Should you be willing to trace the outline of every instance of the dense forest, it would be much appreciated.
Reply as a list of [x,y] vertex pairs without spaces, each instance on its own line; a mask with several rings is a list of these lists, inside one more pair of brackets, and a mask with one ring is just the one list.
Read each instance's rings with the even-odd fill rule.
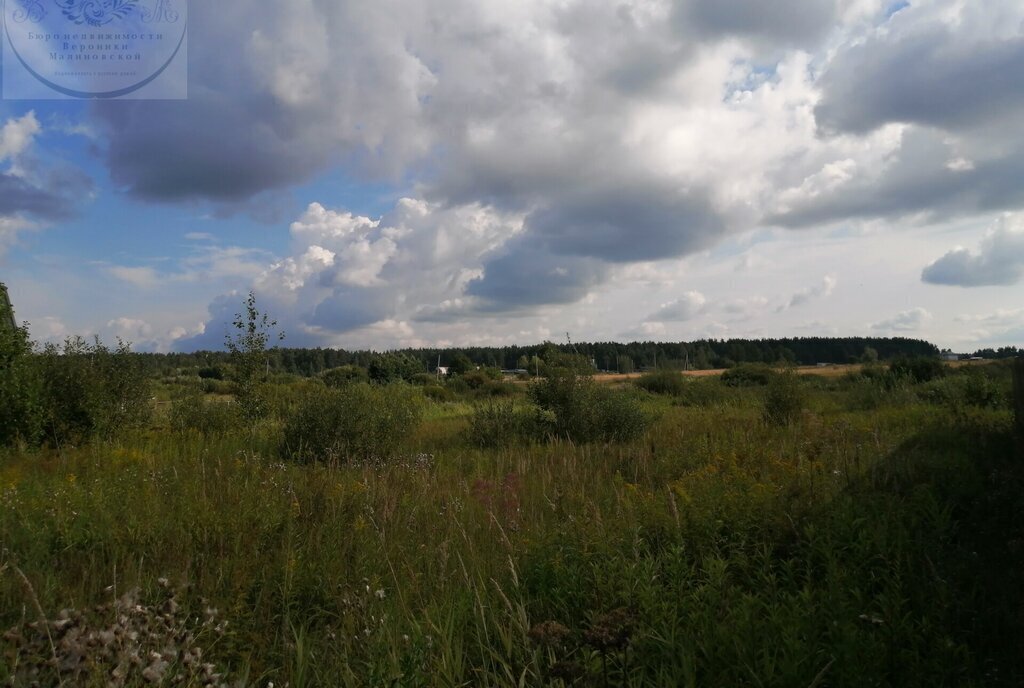
[[[701,369],[728,368],[740,363],[771,363],[782,362],[806,365],[825,363],[843,364],[868,360],[890,360],[901,357],[938,356],[939,348],[925,341],[906,338],[812,338],[704,340],[675,343],[638,342],[628,343],[601,342],[597,343],[555,344],[548,342],[532,346],[475,347],[411,349],[393,352],[424,371],[433,371],[437,365],[450,366],[458,361],[467,359],[475,365],[506,369],[532,369],[538,359],[543,360],[549,352],[577,353],[590,358],[597,370],[626,373],[655,368],[680,369]],[[338,349],[302,349],[280,348],[269,353],[271,371],[307,376],[316,375],[326,370],[350,365],[368,368],[381,355],[371,351],[349,351]],[[224,352],[195,352],[197,353],[141,354],[148,367],[169,374],[179,369],[211,367],[227,362],[228,354]],[[991,358],[1017,354],[1012,347],[1006,350],[987,352]]]

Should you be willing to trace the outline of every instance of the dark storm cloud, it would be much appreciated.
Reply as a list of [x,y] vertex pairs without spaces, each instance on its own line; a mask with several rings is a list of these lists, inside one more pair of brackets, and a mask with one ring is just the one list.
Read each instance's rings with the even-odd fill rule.
[[526,217],[524,232],[513,239],[492,259],[485,261],[483,276],[469,284],[466,294],[484,299],[484,310],[513,309],[520,306],[572,303],[581,299],[592,289],[609,278],[612,264],[673,258],[706,248],[717,240],[725,230],[723,221],[705,197],[653,183],[649,186],[598,188],[558,200]]
[[47,189],[36,186],[21,177],[11,174],[0,174],[0,217],[24,214],[43,220],[57,220],[66,219],[72,215],[72,204],[64,197]]
[[896,39],[887,34],[841,51],[831,63],[820,81],[824,93],[815,111],[819,126],[826,131],[865,133],[890,122],[918,123],[953,130],[974,127],[1006,115],[1014,115],[1024,103],[1024,36],[1001,40],[967,40],[942,25],[935,24]]
[[1003,154],[989,159],[970,161],[961,168],[951,165],[957,154],[937,132],[911,128],[904,135],[901,148],[881,176],[855,180],[797,205],[789,210],[766,217],[766,223],[791,228],[802,228],[844,220],[902,216],[926,212],[933,220],[1024,207],[1024,187],[1019,181],[1024,175],[1024,148],[1007,148]]
[[550,206],[529,215],[526,224],[527,232],[556,254],[583,256],[600,259],[612,263],[624,263],[672,258],[704,249],[719,239],[724,229],[724,222],[712,207],[708,199],[698,194],[669,188],[653,182],[648,186],[600,188],[553,202]]
[[382,289],[347,286],[336,289],[333,294],[321,302],[314,311],[309,324],[335,334],[346,333],[389,318],[394,313],[394,298],[388,291]]
[[228,96],[208,93],[187,101],[134,101],[102,109],[102,115],[113,130],[107,160],[113,179],[135,196],[150,201],[176,201],[205,199],[237,203],[265,190],[283,188],[302,181],[327,165],[330,156],[325,149],[309,149],[292,131],[272,126],[258,115],[260,110],[275,110],[268,102],[242,102]]
[[602,261],[578,256],[556,256],[529,236],[515,238],[502,250],[501,254],[486,263],[484,276],[468,283],[466,294],[483,300],[478,309],[485,312],[514,310],[518,308],[549,304],[565,304],[577,302],[607,277],[608,268]]
[[837,3],[833,0],[775,0],[769,3],[762,0],[681,0],[677,3],[675,11],[677,22],[687,24],[698,36],[707,37],[735,36],[749,38],[774,44],[805,45],[821,39],[833,25],[837,18]]
[[968,287],[989,286],[1010,286],[1019,283],[1024,277],[1024,230],[1013,230],[1005,226],[999,228],[984,240],[978,253],[964,248],[956,248],[924,269],[921,281],[937,285]]

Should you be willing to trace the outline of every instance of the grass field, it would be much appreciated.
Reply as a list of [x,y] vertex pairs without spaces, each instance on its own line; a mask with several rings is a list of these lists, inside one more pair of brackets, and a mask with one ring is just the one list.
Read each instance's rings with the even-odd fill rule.
[[980,404],[924,382],[884,388],[858,375],[800,378],[806,408],[791,425],[765,423],[763,388],[726,389],[717,379],[691,380],[685,396],[642,394],[639,402],[654,421],[640,438],[626,443],[577,443],[517,437],[493,449],[481,449],[467,439],[476,401],[427,402],[422,423],[387,460],[300,465],[279,459],[280,420],[223,434],[173,431],[163,410],[149,427],[103,443],[0,454],[0,625],[5,630],[0,678],[16,685],[465,686],[1020,686],[1024,671],[1024,466],[1013,460],[1008,370],[985,374],[996,394]]

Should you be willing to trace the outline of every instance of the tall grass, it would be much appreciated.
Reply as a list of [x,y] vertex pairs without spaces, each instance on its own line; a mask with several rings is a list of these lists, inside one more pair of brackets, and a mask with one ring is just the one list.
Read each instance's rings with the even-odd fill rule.
[[[142,604],[164,595],[159,578],[184,588],[188,603],[216,608],[227,629],[204,646],[204,660],[243,685],[542,686],[859,686],[1018,685],[1024,667],[1013,638],[1020,638],[1024,549],[1010,544],[1023,541],[1024,470],[1009,460],[1011,416],[1007,408],[974,407],[968,415],[921,403],[851,411],[838,390],[833,405],[813,404],[799,426],[761,423],[760,390],[740,389],[735,405],[667,408],[643,437],[615,445],[515,442],[483,450],[469,439],[470,404],[430,404],[422,428],[397,445],[389,464],[299,465],[278,460],[273,429],[256,437],[143,430],[114,441],[49,453],[7,452],[0,463],[0,624],[31,636],[34,617],[15,567],[30,581],[41,608],[53,620],[62,609],[90,610],[137,586]],[[23,646],[8,638],[0,680],[30,665]],[[91,685],[106,685],[110,667],[97,662]]]

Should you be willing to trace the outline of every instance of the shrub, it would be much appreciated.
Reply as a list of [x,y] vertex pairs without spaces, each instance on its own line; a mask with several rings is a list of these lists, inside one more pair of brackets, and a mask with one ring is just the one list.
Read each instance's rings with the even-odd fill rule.
[[173,431],[183,433],[192,431],[207,435],[225,435],[237,429],[242,425],[243,417],[237,404],[232,401],[222,402],[206,401],[200,393],[194,392],[178,398],[171,404],[170,425]]
[[426,397],[434,401],[445,402],[453,401],[455,398],[455,394],[448,388],[437,385],[431,385],[423,388],[423,392]]
[[62,347],[47,345],[38,361],[44,392],[43,400],[48,438],[58,443],[83,441],[95,436],[108,438],[124,430],[143,426],[151,418],[150,384],[141,361],[124,342],[112,351],[96,339],[92,344],[78,337],[66,340]]
[[200,388],[204,394],[214,394],[226,396],[235,394],[235,386],[232,382],[213,379],[203,379],[200,384]]
[[223,370],[217,366],[209,366],[200,368],[197,373],[200,378],[211,380],[224,380],[224,375]]
[[726,370],[721,377],[721,382],[727,386],[735,387],[767,386],[778,374],[770,367],[763,364],[742,364]]
[[370,381],[379,384],[385,384],[402,381],[411,381],[417,374],[426,372],[424,364],[418,359],[403,353],[389,353],[375,356],[368,369],[368,374]]
[[629,391],[615,390],[597,385],[590,377],[566,373],[545,378],[530,387],[529,396],[540,412],[537,416],[538,426],[550,435],[569,439],[576,442],[609,441],[620,442],[634,439],[644,433],[650,420],[643,411],[639,399]]
[[479,389],[488,383],[491,379],[483,370],[472,370],[462,375],[461,378],[471,390],[475,390]]
[[676,403],[680,406],[705,408],[725,403],[736,393],[722,386],[717,380],[709,378],[686,380],[680,391],[675,397]]
[[366,384],[356,384],[340,389],[312,390],[284,420],[282,454],[289,459],[302,462],[383,459],[393,454],[398,447],[417,427],[423,414],[421,400],[410,388],[401,386],[373,386]]
[[488,448],[509,446],[517,440],[533,434],[533,416],[510,401],[503,402],[489,402],[475,406],[470,419],[469,440],[476,446]]
[[807,405],[806,394],[797,375],[791,371],[773,376],[766,389],[763,411],[763,418],[768,425],[789,425],[799,419]]
[[921,399],[927,402],[941,405],[957,410],[967,407],[984,408],[994,408],[1009,407],[1010,393],[1009,384],[1001,385],[985,373],[969,370],[961,374],[953,375],[926,383],[919,393]]
[[366,369],[358,366],[351,365],[347,365],[325,371],[320,376],[326,386],[333,388],[339,388],[354,383],[365,382],[369,380],[369,376]]
[[659,370],[654,372],[648,373],[636,380],[635,384],[642,389],[655,394],[670,395],[677,396],[683,393],[688,383],[678,371],[668,370]]
[[233,378],[236,385],[236,399],[243,415],[248,421],[253,422],[263,417],[267,411],[267,385],[269,374],[269,361],[267,357],[267,348],[272,336],[279,341],[285,338],[281,331],[274,335],[277,323],[266,314],[258,311],[254,292],[250,291],[245,303],[245,312],[236,314],[233,324],[236,334],[225,338],[225,345],[228,350],[233,367]]
[[26,327],[14,329],[0,327],[0,446],[9,446],[23,442],[30,445],[38,444],[43,439],[45,424],[43,401],[43,382],[33,356],[32,347]]
[[515,396],[517,392],[516,385],[507,382],[495,381],[490,381],[476,391],[477,395],[481,397],[490,397],[490,398]]
[[916,383],[928,382],[945,376],[949,369],[939,359],[924,357],[904,357],[894,360],[890,365],[890,372],[894,377],[908,379]]

